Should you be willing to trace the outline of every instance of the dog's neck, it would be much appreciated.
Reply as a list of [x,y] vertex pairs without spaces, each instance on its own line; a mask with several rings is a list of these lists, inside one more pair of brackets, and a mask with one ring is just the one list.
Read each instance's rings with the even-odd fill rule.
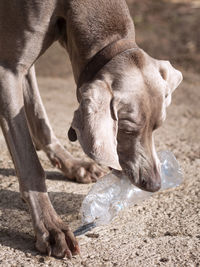
[[92,81],[95,77],[98,72],[110,61],[115,57],[120,54],[134,50],[138,48],[134,40],[125,39],[121,39],[114,42],[108,45],[101,50],[89,61],[80,74],[78,79],[77,86],[77,98],[80,103],[80,95],[79,88],[85,83]]
[[125,0],[109,0],[111,1],[103,0],[102,1],[96,0],[86,0],[88,1],[72,0],[70,3],[66,18],[67,34],[67,41],[66,45],[69,54],[76,83],[78,83],[79,77],[86,66],[97,53],[102,50],[110,44],[121,39],[128,39],[135,40],[135,36],[134,25]]

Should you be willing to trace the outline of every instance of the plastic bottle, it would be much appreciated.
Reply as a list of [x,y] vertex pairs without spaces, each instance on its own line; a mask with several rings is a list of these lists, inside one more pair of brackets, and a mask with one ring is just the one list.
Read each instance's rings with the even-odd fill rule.
[[[95,184],[93,186],[85,198],[82,203],[81,210],[82,220],[83,226],[75,231],[75,235],[81,234],[87,231],[96,226],[106,224],[110,222],[118,213],[118,212],[127,207],[140,202],[150,197],[153,193],[142,190],[132,184],[129,179],[125,176],[120,177],[116,176],[113,171],[102,178]],[[158,154],[161,164],[161,190],[177,187],[183,180],[182,172],[177,161],[175,157],[171,152],[167,151],[163,151]]]

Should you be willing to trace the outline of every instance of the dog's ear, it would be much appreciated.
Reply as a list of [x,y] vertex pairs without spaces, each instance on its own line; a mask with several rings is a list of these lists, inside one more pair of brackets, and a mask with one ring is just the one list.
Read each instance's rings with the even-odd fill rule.
[[169,89],[171,94],[177,87],[178,87],[181,82],[183,78],[182,73],[176,69],[171,65],[169,61],[160,61],[160,70],[159,70],[162,77],[167,83]]
[[167,107],[170,105],[171,101],[171,96],[174,91],[179,85],[181,82],[183,78],[182,73],[176,69],[171,65],[169,61],[164,61],[160,60],[159,63],[159,71],[162,77],[165,82],[166,86],[165,87],[165,93],[164,91],[165,97],[165,107]]
[[68,137],[71,142],[73,142],[77,141],[77,135],[75,131],[71,126],[68,132]]
[[74,113],[73,120],[68,135],[70,140],[74,142],[77,138],[85,153],[91,158],[97,162],[104,165],[111,167],[115,169],[121,170],[117,153],[117,142],[116,138],[117,132],[117,111],[114,106],[111,102],[113,96],[105,82],[100,80],[96,80],[89,84],[84,85],[81,89],[81,100],[78,108]]

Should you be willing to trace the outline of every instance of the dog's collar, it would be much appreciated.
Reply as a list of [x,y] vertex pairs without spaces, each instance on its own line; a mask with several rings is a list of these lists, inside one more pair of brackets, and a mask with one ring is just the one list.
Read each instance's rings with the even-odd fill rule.
[[128,50],[137,48],[137,46],[134,40],[124,39],[120,39],[122,40],[115,41],[111,43],[98,52],[87,64],[85,68],[83,70],[79,77],[77,85],[77,89],[78,89],[85,83],[90,81],[99,71],[105,65],[116,56]]

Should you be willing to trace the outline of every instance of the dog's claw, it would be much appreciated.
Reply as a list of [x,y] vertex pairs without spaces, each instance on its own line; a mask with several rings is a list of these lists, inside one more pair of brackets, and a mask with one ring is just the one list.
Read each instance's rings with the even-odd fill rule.
[[67,249],[66,249],[65,253],[65,257],[66,255],[68,259],[72,259],[72,255],[70,251]]
[[71,231],[66,231],[65,233],[65,237],[68,247],[69,248],[71,253],[73,254],[71,255],[76,255],[80,254],[80,251],[78,243],[74,235]]
[[51,254],[51,247],[49,245],[47,248],[47,254],[50,258]]

